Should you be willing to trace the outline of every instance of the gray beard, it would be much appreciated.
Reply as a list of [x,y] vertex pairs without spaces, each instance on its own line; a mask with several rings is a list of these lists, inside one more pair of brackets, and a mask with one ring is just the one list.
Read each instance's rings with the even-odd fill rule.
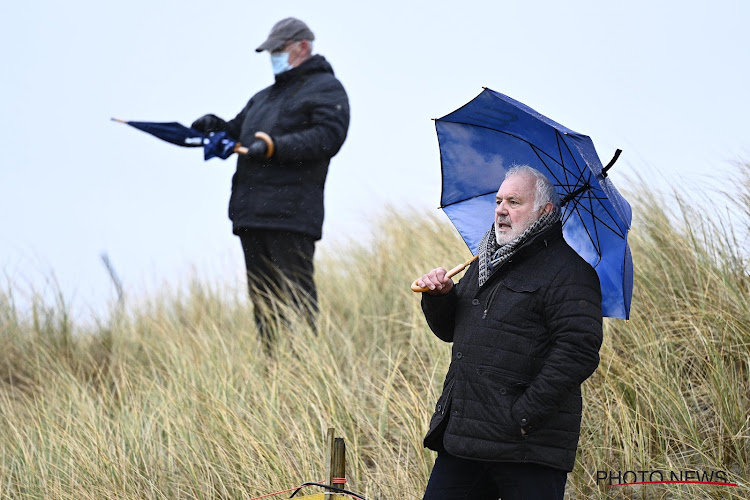
[[479,284],[481,288],[484,284],[495,271],[507,260],[511,257],[520,246],[532,236],[548,228],[561,219],[561,210],[558,207],[551,212],[541,216],[538,220],[534,221],[522,231],[520,235],[514,236],[512,240],[506,243],[498,243],[494,222],[480,242],[478,250],[479,262]]
[[[502,233],[497,231],[497,227],[495,225],[495,239],[498,245],[502,247],[504,245],[512,242],[517,238],[524,234],[525,231],[534,224],[546,214],[543,214],[538,217],[534,218],[534,213],[531,213],[526,220],[520,221],[516,225],[516,227],[512,228],[510,232],[504,232]],[[524,224],[521,229],[516,229],[520,224]]]

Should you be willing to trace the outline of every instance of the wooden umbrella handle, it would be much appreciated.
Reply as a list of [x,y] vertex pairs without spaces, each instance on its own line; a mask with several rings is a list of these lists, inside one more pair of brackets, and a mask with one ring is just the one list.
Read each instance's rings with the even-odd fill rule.
[[274,154],[275,148],[273,141],[270,135],[266,133],[261,131],[257,131],[254,135],[254,137],[258,138],[264,141],[267,147],[266,158],[270,158]]
[[[478,258],[478,254],[477,256],[473,256],[465,262],[453,268],[447,273],[446,277],[451,278],[466,268],[470,264]],[[417,292],[425,292],[431,290],[427,287],[420,287],[418,284],[419,278],[413,282],[411,286],[412,291]]]
[[[275,151],[275,147],[272,138],[268,134],[264,132],[258,131],[253,136],[264,141],[267,147],[266,158],[270,158]],[[248,154],[248,148],[237,142],[234,148],[234,152],[245,155]]]

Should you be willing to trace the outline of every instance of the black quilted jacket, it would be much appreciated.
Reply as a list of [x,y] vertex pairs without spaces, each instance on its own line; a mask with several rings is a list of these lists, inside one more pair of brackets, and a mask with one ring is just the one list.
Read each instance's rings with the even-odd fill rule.
[[568,471],[573,469],[580,430],[582,405],[580,385],[598,366],[602,332],[601,293],[597,273],[563,240],[561,225],[557,223],[526,244],[479,289],[477,265],[473,265],[448,294],[439,297],[423,294],[422,305],[429,326],[440,339],[453,343],[451,364],[425,440],[425,446],[437,450],[442,446],[454,456],[480,460],[537,463]]
[[349,127],[349,106],[347,94],[324,57],[316,54],[299,66],[276,76],[276,82],[253,96],[241,112],[225,125],[227,132],[246,146],[252,144],[256,132],[261,131],[271,135],[275,145],[275,152],[269,160],[255,160],[238,154],[237,170],[232,180],[232,193],[228,211],[236,233],[239,228],[258,228],[297,231],[321,239],[324,214],[324,186],[330,161],[343,145]]

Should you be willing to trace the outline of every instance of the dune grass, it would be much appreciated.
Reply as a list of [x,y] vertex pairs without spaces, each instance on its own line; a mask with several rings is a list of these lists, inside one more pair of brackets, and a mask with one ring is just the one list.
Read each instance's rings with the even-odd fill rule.
[[[329,425],[347,440],[348,486],[372,499],[420,499],[435,456],[420,445],[449,360],[450,348],[430,334],[409,283],[434,265],[451,266],[468,258],[468,251],[443,216],[391,210],[382,215],[376,236],[370,244],[352,243],[318,259],[316,279],[320,292],[319,335],[315,336],[302,322],[284,325],[275,357],[266,356],[256,336],[250,307],[239,283],[233,292],[197,279],[181,292],[165,292],[115,311],[98,327],[82,327],[72,323],[62,299],[51,305],[39,302],[28,315],[14,306],[12,285],[0,293],[0,497],[19,499],[169,499],[250,498],[323,478],[323,437]],[[747,498],[750,451],[750,281],[744,248],[736,236],[676,197],[670,213],[653,193],[643,189],[630,197],[637,216],[630,237],[636,272],[631,321],[606,320],[600,368],[584,385],[584,418],[576,470],[568,477],[568,498]],[[605,487],[595,481],[598,470],[725,471],[728,480],[741,486],[659,485]],[[742,224],[750,224],[750,184],[746,179],[736,199]]]

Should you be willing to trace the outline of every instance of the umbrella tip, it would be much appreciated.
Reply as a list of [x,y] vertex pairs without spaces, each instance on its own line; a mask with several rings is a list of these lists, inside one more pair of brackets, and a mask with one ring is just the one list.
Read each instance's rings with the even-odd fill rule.
[[118,122],[121,123],[127,123],[125,122],[127,121],[116,118],[112,117],[111,120],[112,121]]

